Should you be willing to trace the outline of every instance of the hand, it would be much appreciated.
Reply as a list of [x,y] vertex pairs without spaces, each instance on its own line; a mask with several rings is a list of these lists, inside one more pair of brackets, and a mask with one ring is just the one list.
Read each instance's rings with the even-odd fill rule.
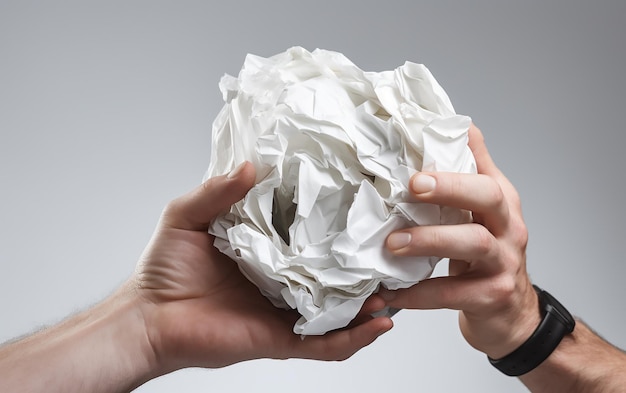
[[360,324],[322,336],[308,336],[303,339],[291,331],[299,315],[295,312],[275,308],[239,271],[236,263],[213,247],[213,237],[206,233],[211,220],[243,197],[253,184],[256,175],[252,165],[244,164],[228,175],[210,179],[194,191],[173,201],[165,210],[153,238],[142,256],[135,275],[130,282],[130,287],[141,299],[150,342],[160,368],[165,372],[188,366],[220,367],[245,360],[265,357],[280,358],[298,357],[331,360],[345,359],[393,327],[390,318],[370,318],[365,315],[384,307],[383,299],[374,296],[363,306]]
[[459,225],[421,226],[398,231],[390,235],[387,240],[387,248],[396,255],[409,256],[425,256],[432,255],[450,259],[449,276],[427,279],[410,288],[396,291],[381,290],[381,296],[386,299],[389,306],[399,308],[426,309],[446,308],[460,310],[459,321],[461,332],[470,345],[496,359],[503,357],[517,348],[530,336],[539,323],[540,318],[537,297],[527,274],[525,262],[526,258],[527,231],[523,220],[519,198],[515,189],[494,164],[487,150],[481,131],[472,124],[469,133],[469,145],[476,159],[478,174],[463,174],[436,172],[415,174],[411,180],[410,190],[419,202],[450,206],[472,211],[473,222]]

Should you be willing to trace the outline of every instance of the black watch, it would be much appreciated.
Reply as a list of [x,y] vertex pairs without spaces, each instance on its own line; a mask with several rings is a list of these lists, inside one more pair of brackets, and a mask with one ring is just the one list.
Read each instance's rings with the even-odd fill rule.
[[499,359],[488,358],[491,364],[506,375],[511,376],[520,376],[532,370],[544,361],[555,349],[559,344],[564,336],[571,333],[574,329],[575,325],[575,320],[565,307],[551,295],[534,284],[533,287],[537,293],[539,301],[539,305],[542,319],[539,325],[529,338],[518,348],[504,357]]

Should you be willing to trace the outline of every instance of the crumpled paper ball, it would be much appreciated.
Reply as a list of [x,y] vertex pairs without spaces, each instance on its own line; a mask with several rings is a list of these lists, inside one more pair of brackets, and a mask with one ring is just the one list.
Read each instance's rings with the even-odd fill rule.
[[269,58],[248,55],[237,78],[224,75],[219,84],[225,103],[214,122],[211,161],[205,178],[227,173],[245,160],[252,162],[257,170],[256,184],[243,199],[213,221],[209,232],[215,236],[214,246],[237,262],[241,271],[277,307],[296,309],[302,315],[293,328],[296,334],[316,335],[345,326],[356,316],[365,300],[382,285],[390,290],[408,287],[429,276],[440,257],[395,257],[384,249],[385,238],[394,230],[419,225],[455,224],[468,220],[468,213],[460,210],[412,201],[407,186],[411,175],[422,170],[472,173],[476,171],[474,159],[467,145],[470,118],[456,114],[447,95],[425,66],[408,62],[392,71],[365,73],[340,53],[320,49],[310,52],[300,47],[294,47]]

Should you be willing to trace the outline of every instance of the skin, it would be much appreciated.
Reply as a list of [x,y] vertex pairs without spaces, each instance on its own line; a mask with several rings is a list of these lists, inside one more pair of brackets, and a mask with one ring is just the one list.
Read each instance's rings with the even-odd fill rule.
[[[464,337],[471,346],[495,359],[502,358],[520,346],[532,333],[540,322],[538,299],[526,271],[526,249],[528,234],[523,219],[519,196],[512,185],[495,165],[488,152],[479,129],[472,124],[469,134],[469,145],[476,159],[478,174],[436,173],[419,172],[411,180],[409,188],[417,201],[465,209],[472,212],[474,222],[457,225],[415,227],[395,232],[388,237],[386,245],[393,254],[405,256],[434,255],[450,259],[449,276],[427,279],[410,288],[396,291],[381,290],[380,294],[389,306],[397,308],[428,309],[445,308],[459,310],[459,327]],[[600,338],[579,320],[573,333],[565,337],[557,349],[539,367],[519,378],[534,392],[622,392],[626,384],[626,355]]]
[[[0,347],[0,391],[23,392],[126,392],[153,378],[181,368],[194,366],[215,368],[257,358],[304,358],[330,360],[344,360],[393,327],[391,320],[384,317],[372,318],[368,315],[385,307],[423,309],[446,308],[459,310],[459,327],[469,344],[493,358],[503,357],[515,349],[529,337],[540,321],[537,297],[526,272],[527,231],[522,216],[519,198],[514,188],[491,160],[480,131],[472,125],[469,143],[477,162],[478,174],[420,173],[414,176],[409,187],[417,201],[461,208],[472,212],[473,222],[457,225],[415,227],[392,233],[387,240],[387,249],[398,255],[434,255],[450,259],[450,276],[425,280],[410,288],[396,291],[383,290],[369,299],[350,327],[321,336],[308,336],[303,340],[291,332],[298,315],[293,312],[277,309],[242,276],[234,262],[212,247],[213,239],[207,232],[209,222],[220,212],[243,197],[253,184],[255,176],[254,168],[246,162],[227,176],[213,178],[191,192],[171,202],[165,209],[152,239],[141,257],[134,275],[112,295],[99,304],[52,327]],[[620,392],[626,384],[626,355],[602,339],[579,320],[576,328],[542,364],[520,378],[533,392]]]
[[275,308],[239,271],[235,263],[212,247],[213,239],[207,232],[209,224],[217,214],[242,198],[254,183],[255,173],[252,164],[244,163],[230,174],[211,179],[193,191],[171,202],[164,211],[154,235],[140,259],[135,274],[112,295],[101,303],[57,325],[0,348],[0,391],[23,392],[45,391],[50,392],[120,392],[130,390],[153,378],[181,368],[194,366],[216,368],[247,360],[262,358],[284,359],[293,357],[326,360],[344,360],[393,327],[392,321],[387,317],[372,318],[367,315],[384,307],[384,300],[375,296],[366,302],[358,319],[352,326],[323,336],[308,336],[304,339],[292,332],[298,313]]

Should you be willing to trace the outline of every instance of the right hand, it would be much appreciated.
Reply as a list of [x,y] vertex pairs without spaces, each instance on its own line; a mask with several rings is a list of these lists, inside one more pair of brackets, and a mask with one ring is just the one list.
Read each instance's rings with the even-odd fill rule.
[[495,359],[503,357],[519,347],[532,333],[539,323],[540,317],[537,296],[532,286],[526,270],[526,258],[527,230],[523,220],[519,197],[513,186],[494,164],[487,150],[480,130],[472,124],[469,133],[469,145],[477,162],[478,174],[465,174],[438,172],[421,172],[413,176],[409,187],[414,197],[420,202],[449,206],[472,211],[473,222],[459,225],[419,226],[394,232],[387,238],[387,248],[396,255],[409,256],[437,256],[450,259],[449,276],[426,279],[409,288],[395,291],[381,290],[380,295],[387,300],[388,305],[395,308],[426,309],[446,308],[460,310],[459,321],[461,332],[470,345]]

